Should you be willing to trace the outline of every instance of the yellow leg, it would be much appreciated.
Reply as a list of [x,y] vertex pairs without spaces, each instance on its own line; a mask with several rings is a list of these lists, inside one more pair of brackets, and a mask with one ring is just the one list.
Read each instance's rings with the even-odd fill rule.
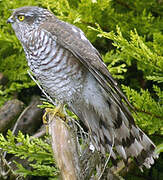
[[[47,108],[46,107],[45,112],[43,116],[43,123],[45,124],[46,128],[46,132],[48,135],[48,124],[51,118],[52,120],[55,115],[56,115],[62,118],[63,120],[65,118],[65,114],[63,112],[63,105],[62,104],[58,104],[55,108]],[[47,120],[47,116],[50,112],[51,114],[52,115],[50,119]]]
[[62,104],[58,104],[54,109],[50,108],[46,108],[45,111],[46,111],[43,116],[43,123],[46,124],[47,124],[47,117],[46,117],[48,113],[52,113],[53,117],[56,115],[60,116],[61,118],[65,118],[65,114],[63,112],[63,105]]

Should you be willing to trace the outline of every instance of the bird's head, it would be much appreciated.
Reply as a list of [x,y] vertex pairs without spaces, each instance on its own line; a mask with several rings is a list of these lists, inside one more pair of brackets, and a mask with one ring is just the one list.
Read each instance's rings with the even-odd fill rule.
[[39,25],[48,19],[48,18],[53,16],[53,14],[46,9],[40,8],[41,7],[31,6],[26,6],[24,7],[23,7],[12,10],[13,11],[12,15],[8,18],[7,23],[11,23],[13,28],[16,33],[17,34],[23,32],[21,31],[29,30],[29,29],[38,27]]

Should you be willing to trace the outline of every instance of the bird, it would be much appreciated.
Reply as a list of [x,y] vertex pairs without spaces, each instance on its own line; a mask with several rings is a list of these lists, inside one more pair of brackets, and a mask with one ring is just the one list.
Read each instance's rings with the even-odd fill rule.
[[104,155],[110,152],[113,159],[117,159],[117,153],[126,163],[129,158],[133,158],[139,167],[143,167],[150,168],[157,156],[155,153],[155,145],[150,139],[135,123],[135,121],[128,107],[132,107],[126,97],[120,89],[116,81],[111,75],[107,67],[104,63],[100,54],[97,50],[86,37],[83,31],[79,28],[73,25],[59,19],[50,11],[44,8],[35,6],[25,6],[12,10],[12,15],[8,18],[7,23],[10,23],[16,35],[23,47],[26,57],[28,65],[36,78],[43,88],[52,99],[55,99],[62,105],[66,104],[69,110],[73,112],[83,123],[87,128],[93,144],[96,150],[100,152]]

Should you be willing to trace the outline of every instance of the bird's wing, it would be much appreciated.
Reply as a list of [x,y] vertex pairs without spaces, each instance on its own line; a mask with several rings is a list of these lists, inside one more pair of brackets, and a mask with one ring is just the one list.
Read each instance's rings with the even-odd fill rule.
[[122,99],[124,99],[127,104],[133,109],[126,97],[119,88],[116,81],[113,78],[109,72],[106,65],[104,63],[101,56],[98,52],[93,46],[90,42],[85,36],[82,30],[81,30],[75,26],[57,19],[58,18],[54,18],[51,20],[43,23],[39,28],[43,29],[49,33],[57,43],[68,50],[86,67],[93,75],[101,85],[113,98],[117,104],[118,105],[125,111],[127,111],[127,116],[131,115],[127,109],[126,109],[121,100]]

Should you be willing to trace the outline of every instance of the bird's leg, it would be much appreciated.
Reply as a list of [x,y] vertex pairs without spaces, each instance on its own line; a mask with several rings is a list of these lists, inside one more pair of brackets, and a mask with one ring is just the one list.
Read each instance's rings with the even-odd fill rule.
[[53,114],[53,118],[56,114],[57,115],[62,118],[65,118],[64,109],[64,105],[60,103],[54,108],[56,109],[50,109],[53,111],[51,111]]
[[62,118],[63,120],[65,118],[64,109],[63,111],[64,105],[60,103],[53,109],[54,108],[47,108],[46,107],[45,112],[43,116],[43,123],[46,124],[47,124],[47,114],[50,113],[52,114],[52,118],[51,119],[56,115]]

